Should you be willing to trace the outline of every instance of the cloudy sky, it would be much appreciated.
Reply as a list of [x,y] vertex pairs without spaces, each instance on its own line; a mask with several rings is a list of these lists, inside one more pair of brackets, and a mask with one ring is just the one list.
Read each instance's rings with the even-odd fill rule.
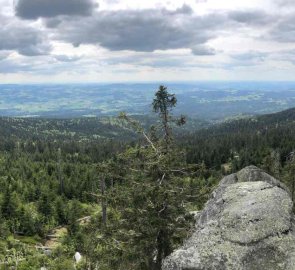
[[40,82],[103,82],[134,81],[217,80],[295,80],[295,0],[145,0],[0,0],[0,83]]

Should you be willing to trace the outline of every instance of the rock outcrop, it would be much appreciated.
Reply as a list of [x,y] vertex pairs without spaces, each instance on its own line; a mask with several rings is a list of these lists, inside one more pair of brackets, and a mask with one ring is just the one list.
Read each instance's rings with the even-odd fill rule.
[[237,173],[227,176],[222,180],[203,210],[198,214],[195,231],[182,247],[174,252],[164,260],[162,270],[295,270],[295,229],[292,210],[293,204],[286,186],[271,176],[254,166],[249,166]]

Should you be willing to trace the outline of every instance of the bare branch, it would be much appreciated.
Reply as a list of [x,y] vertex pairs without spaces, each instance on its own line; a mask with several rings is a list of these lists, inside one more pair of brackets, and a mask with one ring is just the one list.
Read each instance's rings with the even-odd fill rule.
[[159,184],[160,185],[161,185],[164,179],[166,174],[164,173],[161,179],[158,180]]
[[167,207],[166,203],[165,203],[163,208],[158,212],[158,216],[159,215],[164,211],[165,211]]
[[148,137],[143,128],[138,121],[132,119],[127,116],[126,113],[124,113],[122,112],[119,117],[119,119],[125,120],[127,123],[131,125],[134,130],[138,133],[142,134],[143,136],[157,154],[159,153],[158,149],[157,149],[151,139]]
[[143,136],[144,136],[147,141],[151,146],[158,155],[158,150],[153,143],[149,137],[148,137],[144,131],[142,131]]

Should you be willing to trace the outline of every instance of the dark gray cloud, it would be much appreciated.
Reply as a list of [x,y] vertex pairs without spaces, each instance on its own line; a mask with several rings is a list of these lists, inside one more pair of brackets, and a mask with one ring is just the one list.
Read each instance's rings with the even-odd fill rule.
[[55,28],[62,22],[62,18],[58,17],[53,17],[55,18],[50,18],[45,20],[46,27],[49,28]]
[[268,35],[269,38],[275,40],[279,42],[288,42],[292,43],[295,42],[295,13],[290,13],[292,14],[286,15],[281,19],[279,21],[270,31]]
[[169,15],[181,14],[185,14],[190,15],[194,13],[193,9],[188,5],[186,4],[185,3],[182,7],[178,8],[175,10],[169,11],[171,10],[162,9],[164,15],[165,13]]
[[[9,31],[4,28],[0,29],[0,34],[8,38],[0,40],[0,50],[15,50],[24,55],[36,55],[49,53],[50,49],[46,42],[45,33],[48,33],[52,40],[70,43],[76,46],[83,44],[99,45],[111,51],[119,51],[126,50],[138,52],[153,52],[157,50],[182,49],[191,49],[192,54],[197,56],[218,54],[213,48],[207,46],[208,41],[221,36],[231,34],[247,27],[255,29],[259,27],[270,28],[269,37],[276,40],[287,42],[295,42],[295,27],[294,23],[295,17],[291,13],[284,17],[279,15],[275,16],[260,10],[221,11],[202,15],[195,14],[190,6],[185,5],[174,10],[169,10],[164,8],[139,10],[96,10],[92,0],[18,0],[16,7],[16,12],[20,17],[34,19],[42,16],[44,24],[47,28],[43,34],[32,28],[22,26],[15,30]],[[246,63],[254,63],[260,56],[249,55],[231,56],[235,62],[244,60],[237,57],[243,58]],[[62,55],[52,56],[60,62],[74,62],[80,60]],[[90,15],[85,17],[79,16],[66,16],[69,15]],[[165,65],[165,60],[158,65]],[[179,59],[170,61],[177,63]],[[71,1],[72,5],[66,4]],[[152,65],[157,61],[153,60]],[[147,62],[143,64],[151,64]]]
[[48,18],[55,17],[61,15],[70,15],[87,16],[91,15],[93,11],[97,6],[92,0],[19,0],[16,2],[15,9],[16,15],[22,18],[27,19],[36,19],[40,17]]
[[217,12],[201,16],[194,13],[190,6],[184,5],[176,10],[158,9],[133,10],[98,11],[92,16],[78,20],[71,18],[64,20],[48,20],[47,25],[52,28],[56,39],[71,43],[75,46],[82,44],[90,44],[99,45],[113,51],[126,50],[144,52],[151,52],[157,50],[162,50],[188,48],[192,49],[192,53],[196,55],[210,55],[215,54],[214,50],[206,47],[205,44],[211,40],[226,32],[237,31],[242,27],[254,27],[268,25],[273,23],[273,17],[260,10],[252,10],[221,12]]
[[18,23],[8,23],[1,26],[0,31],[0,37],[1,35],[0,44],[0,51],[18,51],[20,54],[30,56],[49,54],[50,50],[50,45],[49,45],[45,34],[34,28],[27,26],[23,26]]
[[239,23],[247,25],[262,25],[267,24],[272,22],[274,18],[270,15],[263,11],[259,10],[247,10],[245,11],[233,11],[229,13],[229,18]]
[[215,55],[216,53],[216,51],[212,48],[208,46],[202,45],[197,45],[199,46],[195,46],[191,48],[192,53],[195,55],[200,56],[211,55]]
[[218,30],[223,29],[226,25],[231,23],[229,19],[223,14],[218,14],[202,16],[195,16],[186,5],[180,9],[173,12],[165,9],[137,10],[99,11],[93,16],[78,20],[70,19],[66,21],[65,20],[58,24],[55,30],[55,38],[61,40],[72,43],[76,46],[83,44],[98,44],[112,51],[126,50],[148,52],[159,50],[186,48],[191,48],[205,43],[218,35]]

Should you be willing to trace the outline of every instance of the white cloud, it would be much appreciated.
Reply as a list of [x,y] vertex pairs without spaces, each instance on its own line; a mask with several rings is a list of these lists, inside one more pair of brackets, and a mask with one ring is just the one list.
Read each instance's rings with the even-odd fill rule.
[[0,0],[0,22],[2,26],[0,30],[0,81],[74,81],[78,79],[82,81],[162,80],[233,79],[294,79],[295,69],[295,0],[259,0],[255,1],[215,0],[143,0],[139,1],[127,0],[70,0],[82,9],[68,8],[47,0]]

